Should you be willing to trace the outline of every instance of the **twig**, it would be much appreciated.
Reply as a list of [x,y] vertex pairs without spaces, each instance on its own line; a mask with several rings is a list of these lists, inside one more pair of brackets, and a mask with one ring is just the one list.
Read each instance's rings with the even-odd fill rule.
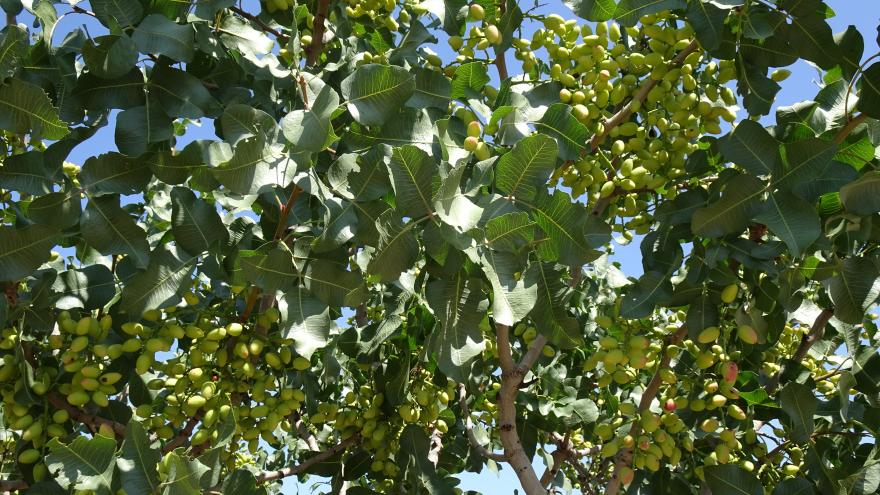
[[246,322],[252,313],[256,303],[258,297],[260,292],[259,288],[255,286],[252,288],[247,300],[245,309],[242,313],[239,319],[239,322],[242,323]]
[[328,14],[329,0],[319,0],[317,11],[314,18],[312,42],[308,50],[306,66],[313,66],[317,61],[323,49],[323,39],[325,31],[325,22]]
[[[594,152],[601,144],[610,132],[612,128],[616,127],[626,121],[633,112],[633,106],[634,102],[643,103],[649,92],[661,81],[650,78],[648,78],[629,102],[625,105],[614,115],[603,123],[602,132],[594,135],[590,142],[590,149]],[[680,66],[688,56],[696,50],[699,45],[695,39],[677,55],[668,65],[670,69]]]
[[256,16],[232,5],[229,9],[242,17],[256,24],[265,32],[272,34],[281,43],[287,43],[290,37],[286,35],[266,24]]
[[302,191],[297,185],[293,184],[293,189],[289,197],[287,202],[281,210],[279,215],[279,219],[274,236],[274,240],[280,240],[282,239],[287,226],[287,220],[290,213],[294,207],[298,197]]
[[[656,371],[641,397],[638,409],[638,414],[647,411],[659,391],[660,386],[662,382],[661,371],[669,367],[671,360],[671,356],[666,353],[666,347],[676,344],[682,341],[687,333],[687,327],[683,324],[676,333],[668,337],[666,344],[661,352],[662,357]],[[632,448],[624,448],[618,455],[611,478],[606,486],[605,495],[616,495],[619,491],[621,487],[621,480],[618,475],[621,469],[629,464],[632,456]],[[640,434],[641,428],[639,420],[634,420],[630,429],[629,435],[635,438]]]
[[312,467],[344,451],[350,446],[354,445],[360,441],[360,435],[354,435],[337,444],[313,456],[297,465],[274,471],[263,472],[257,479],[257,484],[275,481],[290,476],[305,472]]
[[[792,357],[791,362],[800,363],[807,354],[809,350],[816,342],[822,338],[826,326],[833,314],[833,308],[827,308],[822,310],[815,320],[808,333],[803,336],[799,345]],[[776,373],[768,382],[765,388],[768,395],[772,395],[777,389],[785,369]]]
[[506,460],[505,454],[497,453],[491,451],[487,448],[479,443],[473,430],[474,426],[466,399],[466,388],[464,384],[459,384],[459,402],[465,426],[466,434],[470,444],[481,456],[498,462],[502,462]]
[[517,365],[513,364],[509,339],[509,326],[496,324],[496,331],[502,372],[501,376],[502,380],[501,387],[498,397],[499,411],[500,438],[505,452],[505,457],[519,479],[522,487],[527,495],[545,495],[546,491],[536,473],[521,443],[516,426],[516,397],[524,377],[537,360],[548,339],[543,335],[539,335],[534,339],[525,355]]

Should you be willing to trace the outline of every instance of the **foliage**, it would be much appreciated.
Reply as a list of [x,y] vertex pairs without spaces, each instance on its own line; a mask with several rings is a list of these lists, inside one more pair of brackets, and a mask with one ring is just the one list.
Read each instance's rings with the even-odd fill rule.
[[[325,476],[333,493],[459,493],[457,474],[512,467],[528,495],[578,488],[584,493],[876,494],[880,478],[876,433],[880,425],[880,337],[872,311],[880,294],[880,175],[880,65],[870,53],[874,40],[852,28],[834,35],[826,21],[834,12],[820,0],[578,0],[566,2],[580,18],[567,19],[515,1],[267,0],[251,11],[231,1],[3,1],[10,22],[0,33],[0,123],[4,155],[0,167],[0,392],[2,399],[3,492],[100,494],[278,493],[283,477]],[[821,88],[813,100],[777,107],[774,126],[763,126],[790,65],[802,59],[821,69]],[[113,126],[117,149],[74,165],[67,157],[104,126]],[[628,278],[609,258],[616,243],[640,242],[644,274]],[[210,140],[189,138],[197,123],[214,132]],[[91,30],[60,24],[89,15]],[[537,456],[548,466],[540,477],[531,465]],[[508,73],[511,51],[523,70]]]

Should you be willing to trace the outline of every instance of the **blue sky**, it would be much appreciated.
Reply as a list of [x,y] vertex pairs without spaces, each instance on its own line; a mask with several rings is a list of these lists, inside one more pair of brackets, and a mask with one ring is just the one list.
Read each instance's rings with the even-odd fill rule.
[[[829,22],[836,33],[853,24],[865,37],[865,52],[869,56],[877,51],[876,30],[880,17],[880,0],[826,0],[830,7],[835,10],[838,15]],[[777,101],[785,105],[812,98],[818,90],[819,73],[805,62],[800,62],[788,68],[793,71],[793,76],[782,84],[783,90],[779,93]],[[509,469],[503,468],[499,475],[488,472],[478,474],[462,474],[461,488],[488,494],[508,494],[520,486]],[[113,139],[114,125],[110,124],[92,138],[74,149],[68,159],[81,165],[88,157],[116,149]],[[631,276],[637,276],[642,272],[637,239],[631,245],[618,247],[615,258],[623,264],[624,271]],[[85,24],[93,37],[103,33],[93,20],[83,15],[68,15],[60,22],[55,34],[56,43],[62,39],[65,33]],[[184,141],[201,138],[214,138],[212,122],[203,122],[201,127],[193,127],[188,131]],[[550,0],[537,12],[546,13],[556,12],[567,18],[573,18],[571,11],[559,0]],[[291,480],[286,480],[284,494],[311,493],[311,483],[300,485]],[[447,59],[450,53],[446,44],[441,39],[441,44],[432,48]],[[508,66],[513,74],[519,67],[519,63],[508,54]],[[543,472],[543,462],[539,459],[535,464],[539,472]],[[256,0],[245,0],[246,6],[253,6]],[[24,16],[20,16],[20,21],[29,22]],[[530,5],[531,1],[522,4]]]

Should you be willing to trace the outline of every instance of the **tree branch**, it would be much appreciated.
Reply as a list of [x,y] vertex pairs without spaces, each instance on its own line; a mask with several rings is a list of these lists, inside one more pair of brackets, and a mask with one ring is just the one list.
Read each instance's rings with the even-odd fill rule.
[[318,7],[314,19],[312,42],[308,50],[306,66],[313,66],[317,61],[323,49],[323,41],[325,30],[325,22],[328,14],[329,0],[319,0]]
[[[610,132],[612,128],[616,127],[626,121],[633,112],[633,106],[634,102],[643,103],[649,92],[661,81],[649,78],[644,81],[644,82],[638,91],[629,102],[614,115],[603,123],[603,127],[601,132],[594,135],[589,144],[591,151],[595,152]],[[668,65],[670,69],[682,65],[685,59],[699,47],[698,41],[694,40],[677,55]]]
[[[506,50],[501,50],[496,45],[494,49],[495,53],[495,58],[494,63],[498,71],[500,81],[503,81],[509,78],[508,70],[506,64]],[[506,11],[506,0],[500,0],[498,4],[499,12],[500,12],[499,19]]]
[[202,411],[200,410],[191,418],[190,418],[183,428],[179,431],[177,435],[169,440],[162,448],[162,453],[168,453],[181,446],[191,437],[196,426],[200,422],[202,415]]
[[304,472],[316,465],[344,451],[349,447],[360,441],[360,436],[356,434],[327,449],[313,456],[297,465],[274,471],[263,472],[257,479],[257,484],[260,484],[277,480]]
[[[817,341],[821,339],[824,332],[825,327],[833,315],[833,308],[827,308],[822,310],[815,320],[808,333],[803,336],[799,345],[792,357],[791,362],[800,363],[807,354],[809,350]],[[784,369],[776,373],[768,382],[765,387],[766,392],[771,396],[776,390],[780,382]]]
[[496,325],[496,329],[502,372],[502,382],[498,397],[499,413],[500,436],[506,458],[517,476],[526,495],[545,495],[546,491],[531,464],[531,460],[526,454],[519,437],[516,424],[516,397],[519,390],[519,386],[529,369],[534,365],[547,341],[546,337],[542,335],[537,336],[518,365],[513,365],[509,340],[509,327],[505,325]]
[[287,202],[281,210],[280,209],[279,220],[273,237],[276,241],[282,239],[287,226],[287,220],[290,213],[294,207],[298,197],[302,191],[297,185],[293,184],[293,188]]
[[27,482],[23,480],[0,480],[0,493],[7,494],[27,489],[29,486]]
[[96,415],[89,414],[81,409],[70,404],[62,397],[54,391],[50,391],[46,395],[47,400],[57,409],[63,409],[67,411],[71,418],[89,427],[92,431],[96,431],[103,425],[111,427],[115,435],[117,440],[124,438],[125,432],[125,425]]
[[[687,327],[683,324],[676,333],[668,337],[663,350],[661,350],[662,357],[656,371],[641,397],[638,409],[639,414],[648,410],[652,402],[659,391],[660,386],[662,382],[661,373],[662,370],[668,368],[671,361],[671,356],[667,355],[665,351],[668,346],[681,342],[687,333]],[[619,491],[621,487],[621,481],[618,475],[622,468],[629,465],[632,457],[632,448],[625,448],[618,454],[612,477],[606,486],[605,495],[616,495]],[[640,423],[637,415],[630,428],[629,435],[635,438],[639,436],[641,429]]]
[[459,384],[459,402],[463,417],[468,440],[474,450],[484,457],[498,462],[502,462],[506,460],[505,454],[500,453],[494,453],[484,446],[479,444],[473,431],[474,426],[472,421],[471,414],[466,401],[466,388],[464,384]]

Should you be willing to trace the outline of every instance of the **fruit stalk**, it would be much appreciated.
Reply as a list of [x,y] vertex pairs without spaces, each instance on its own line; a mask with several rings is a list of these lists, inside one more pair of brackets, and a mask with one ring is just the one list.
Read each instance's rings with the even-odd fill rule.
[[[659,391],[660,386],[662,382],[661,371],[669,367],[671,360],[671,356],[667,354],[664,349],[662,358],[651,380],[642,395],[639,404],[638,411],[639,415],[643,412],[649,410],[651,403],[654,399]],[[624,448],[618,455],[611,478],[606,486],[605,495],[614,495],[618,493],[621,487],[621,480],[619,473],[623,467],[628,467],[632,456],[632,448]],[[677,332],[669,337],[665,345],[667,346],[676,344],[682,341],[687,334],[687,327],[683,324]],[[639,421],[634,420],[630,430],[629,435],[635,438],[639,436],[641,428]]]
[[[814,343],[821,339],[824,332],[825,327],[833,315],[833,309],[827,308],[822,310],[815,320],[808,333],[803,336],[799,345],[791,359],[792,362],[799,363],[803,360]],[[771,395],[775,392],[779,385],[781,377],[785,370],[785,368],[776,373],[768,382],[765,388],[766,392]]]
[[[629,102],[625,105],[614,115],[603,123],[602,132],[594,135],[590,142],[590,148],[592,152],[595,152],[610,132],[612,128],[616,127],[626,121],[633,112],[633,108],[634,102],[643,103],[647,97],[649,92],[661,81],[656,79],[648,78]],[[695,40],[682,50],[669,64],[669,68],[675,68],[683,64],[685,59],[699,47],[699,43]]]

